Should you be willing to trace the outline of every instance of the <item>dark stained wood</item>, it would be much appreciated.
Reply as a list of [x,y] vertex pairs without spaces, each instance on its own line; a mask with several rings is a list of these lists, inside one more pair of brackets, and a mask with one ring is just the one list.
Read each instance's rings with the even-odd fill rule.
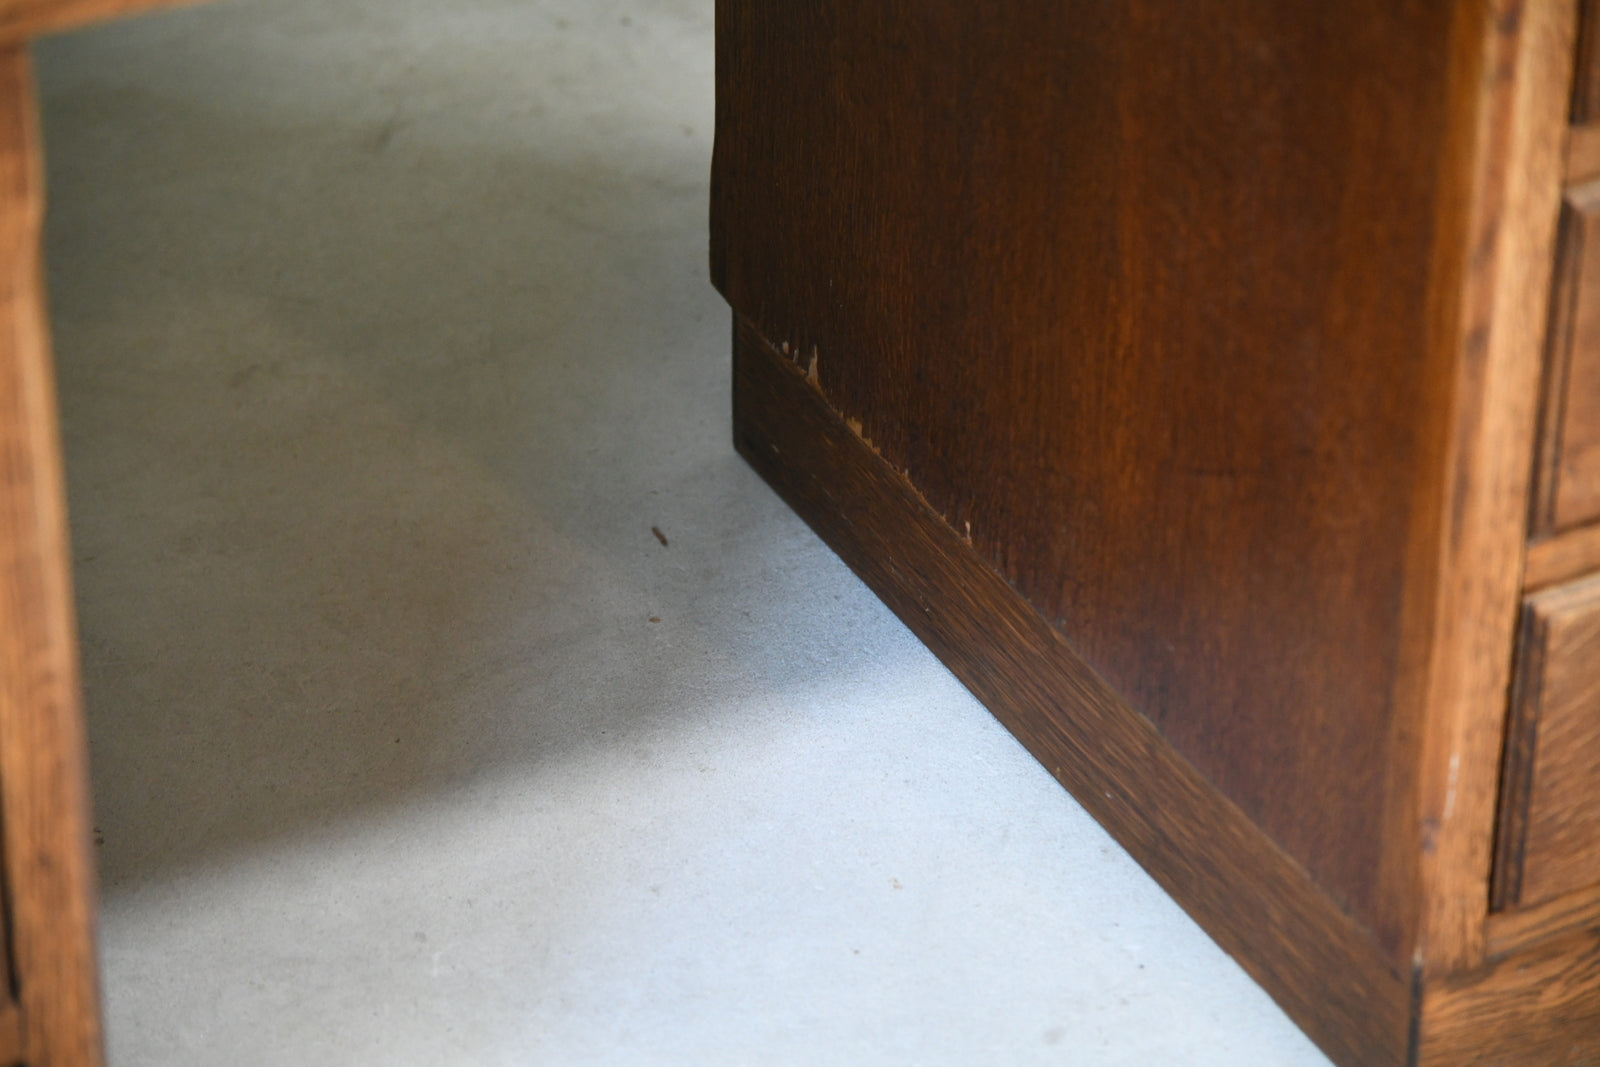
[[1571,118],[1574,123],[1585,123],[1600,120],[1600,0],[1579,0],[1576,40],[1576,55],[1571,107]]
[[1529,801],[1535,770],[1535,751],[1543,674],[1541,663],[1545,643],[1530,613],[1526,613],[1522,630],[1518,670],[1505,732],[1495,860],[1491,876],[1490,905],[1496,912],[1517,905],[1521,895],[1524,851],[1528,825]]
[[1433,983],[1423,995],[1417,1067],[1589,1067],[1600,1062],[1600,930],[1589,930],[1489,962],[1483,967]]
[[1303,871],[1169,745],[1146,719],[1130,709],[969,542],[926,504],[915,488],[825,403],[797,363],[770,348],[747,323],[735,335],[734,401],[736,446],[769,483],[1224,948],[1337,1060],[1355,1064],[1400,1064],[1405,1058],[1410,986],[1387,966],[1375,942],[1325,898]]
[[1528,599],[1507,747],[1501,850],[1496,869],[1500,906],[1534,905],[1600,884],[1600,694],[1600,576],[1536,594]]
[[1560,246],[1551,297],[1550,345],[1539,478],[1534,507],[1534,528],[1537,533],[1564,530],[1600,519],[1600,181],[1592,181],[1567,190],[1562,210]]
[[713,172],[713,276],[736,310],[803,359],[832,403],[1117,694],[1307,870],[1333,903],[1375,934],[1395,969],[1407,968],[1420,944],[1445,968],[1481,955],[1501,725],[1517,604],[1542,321],[1529,325],[1521,307],[1542,308],[1571,56],[1571,8],[1563,4],[1299,5],[1250,0],[972,5],[833,0],[790,5],[724,0],[718,6],[718,137]]
[[101,1062],[92,926],[92,874],[88,837],[85,743],[78,699],[75,641],[64,496],[40,260],[42,192],[35,108],[26,50],[0,48],[0,376],[0,812],[3,829],[5,894],[11,922],[14,976],[29,1067],[90,1067]]

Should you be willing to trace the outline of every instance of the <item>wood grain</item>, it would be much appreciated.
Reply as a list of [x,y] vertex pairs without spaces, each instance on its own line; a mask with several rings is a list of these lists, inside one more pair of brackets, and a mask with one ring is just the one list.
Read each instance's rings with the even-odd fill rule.
[[1553,585],[1570,581],[1600,569],[1600,522],[1540,538],[1530,544],[1526,553],[1523,583],[1525,591],[1530,592]]
[[0,49],[0,364],[0,810],[3,814],[4,872],[13,931],[13,954],[29,1067],[89,1067],[101,1061],[92,925],[92,879],[88,837],[85,744],[79,704],[64,495],[40,263],[42,192],[34,100],[26,50]]
[[746,323],[735,329],[735,444],[748,461],[977,696],[1187,910],[1338,1061],[1356,1065],[1400,1064],[1406,1056],[1409,981],[1392,972],[1370,936],[1328,901],[1305,872],[1171,747],[1146,718],[1131,710],[1007,581],[808,385],[800,367],[774,350]]
[[[1444,146],[1432,291],[1432,327],[1424,337],[1443,407],[1420,406],[1419,418],[1445,417],[1440,485],[1425,485],[1412,531],[1393,721],[1391,785],[1398,797],[1413,786],[1416,795],[1389,807],[1388,838],[1379,879],[1395,907],[1415,898],[1422,909],[1410,936],[1412,954],[1429,976],[1475,966],[1483,957],[1505,712],[1518,610],[1546,315],[1573,49],[1574,13],[1571,3],[1494,0],[1489,4],[1457,5],[1451,85],[1454,121]],[[1416,730],[1418,774],[1410,780],[1405,737]]]
[[159,8],[197,2],[199,0],[0,0],[0,44],[23,44],[34,36],[70,29],[109,18],[125,16]]
[[1398,970],[1424,940],[1445,968],[1481,954],[1499,740],[1518,595],[1550,235],[1560,174],[1573,26],[1571,4],[1298,4],[1209,0],[1157,8],[1133,1],[978,6],[850,0],[781,5],[725,0],[718,5],[718,131],[713,173],[713,275],[724,294],[766,336],[804,354],[831,401],[1119,695],[1308,871],[1333,902],[1374,932]]
[[1504,956],[1549,938],[1591,928],[1600,928],[1600,886],[1593,886],[1534,906],[1500,912],[1490,916],[1487,925],[1487,953],[1489,957]]
[[1600,181],[1592,181],[1567,190],[1562,207],[1560,245],[1552,291],[1544,423],[1540,441],[1540,468],[1532,522],[1536,533],[1560,531],[1600,519]]
[[1534,905],[1600,884],[1600,728],[1600,576],[1539,593],[1528,598],[1511,723],[1508,729],[1506,787],[1497,878],[1501,907]]
[[1589,1067],[1600,1062],[1600,931],[1589,930],[1493,961],[1471,971],[1432,983],[1423,994],[1417,1067]]

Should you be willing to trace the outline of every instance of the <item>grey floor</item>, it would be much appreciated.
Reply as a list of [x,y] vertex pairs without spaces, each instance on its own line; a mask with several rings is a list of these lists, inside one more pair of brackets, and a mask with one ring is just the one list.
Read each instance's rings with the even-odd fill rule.
[[112,1065],[837,1064],[1325,1065],[1326,1061],[735,457],[728,442],[728,313],[706,282],[706,181],[712,130],[711,0],[236,0],[61,36],[37,48],[49,158],[49,251],[94,769],[106,1008]]

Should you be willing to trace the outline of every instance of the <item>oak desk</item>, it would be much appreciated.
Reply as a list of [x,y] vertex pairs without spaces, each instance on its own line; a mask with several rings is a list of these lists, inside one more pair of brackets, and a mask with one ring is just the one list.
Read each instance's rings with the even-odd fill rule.
[[744,456],[1332,1057],[1345,1064],[1600,1063],[1600,187],[1583,184],[1600,166],[1600,22],[1574,0],[1456,0],[1436,3],[1078,0],[987,5],[875,0],[719,0],[711,272],[735,311],[734,434]]

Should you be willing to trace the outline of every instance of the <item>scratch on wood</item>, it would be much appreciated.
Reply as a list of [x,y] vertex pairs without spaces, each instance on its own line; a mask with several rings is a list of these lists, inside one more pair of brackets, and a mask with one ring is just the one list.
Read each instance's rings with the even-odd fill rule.
[[850,416],[844,416],[845,423],[851,433],[870,447],[875,454],[879,454],[876,448],[863,432],[863,426],[860,420]]

